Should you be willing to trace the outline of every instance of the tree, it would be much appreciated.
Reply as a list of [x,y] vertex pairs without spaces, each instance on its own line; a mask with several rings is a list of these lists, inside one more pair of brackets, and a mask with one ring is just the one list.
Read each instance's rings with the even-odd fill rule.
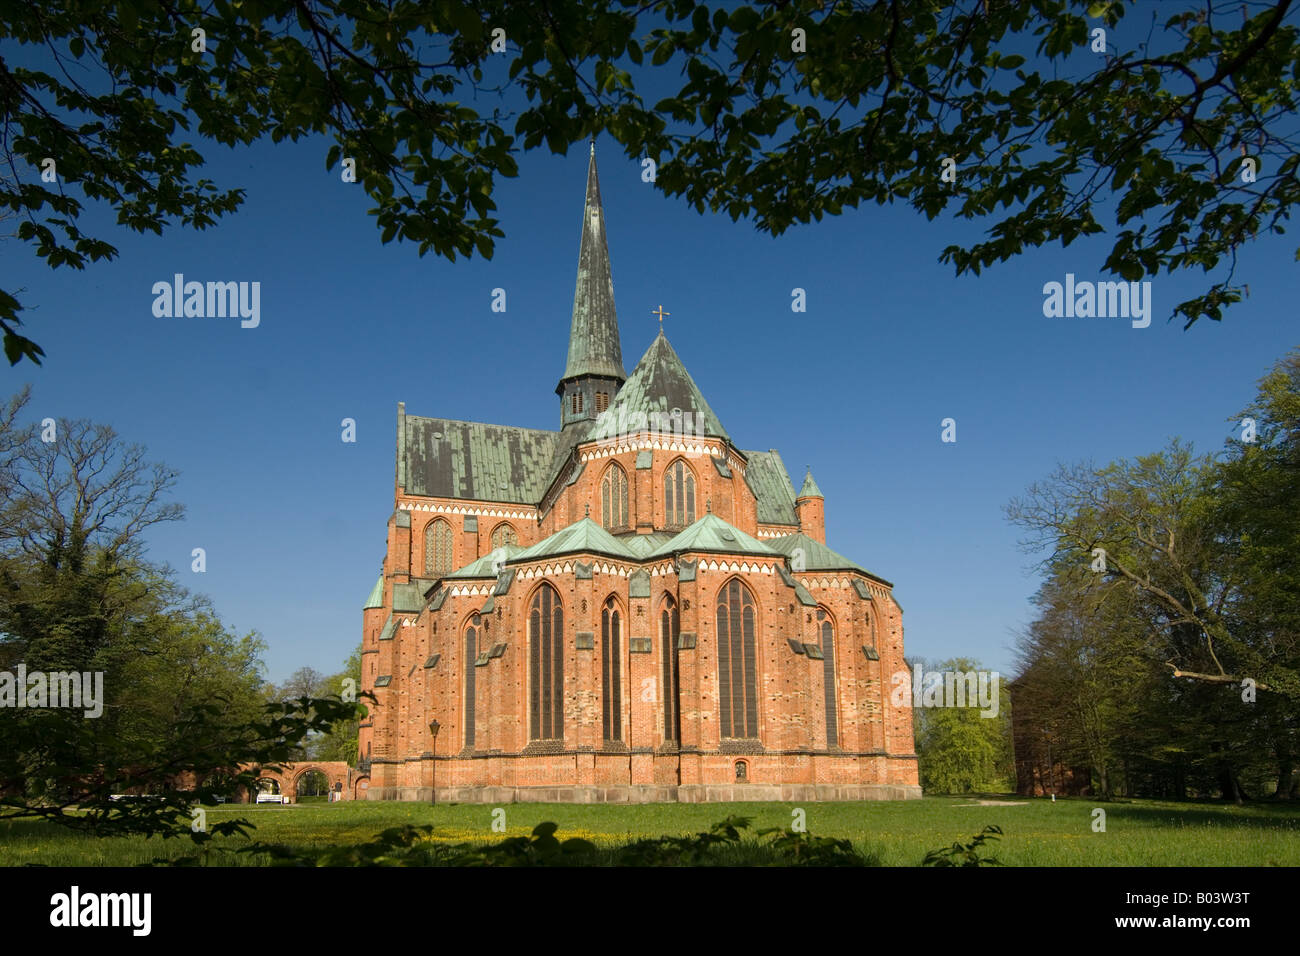
[[[964,707],[953,706],[953,701],[945,701],[946,706],[913,707],[914,727],[921,781],[924,791],[936,793],[966,793],[992,789],[1005,782],[1011,772],[1008,711],[1000,680],[993,690],[998,696],[998,709],[995,715],[984,715],[975,703]],[[934,675],[943,672],[967,673],[981,670],[977,662],[959,657],[933,666],[920,660],[923,672],[922,685],[927,683],[924,674]],[[908,666],[913,674],[917,673],[916,662]]]
[[[1284,357],[1260,382],[1256,400],[1233,420],[1240,433],[1228,443],[1227,458],[1217,470],[1209,521],[1219,530],[1224,547],[1225,572],[1240,582],[1224,612],[1236,632],[1249,634],[1294,672],[1300,672],[1300,406],[1300,353],[1299,349]],[[1300,789],[1296,766],[1300,758],[1300,716],[1295,707],[1261,699],[1265,733],[1277,761],[1276,796],[1294,796]]]
[[1300,559],[1300,351],[1287,356],[1261,381],[1257,400],[1233,421],[1242,429],[1222,456],[1199,456],[1176,439],[1163,452],[1109,464],[1064,466],[1008,506],[1008,515],[1029,532],[1025,546],[1045,551],[1048,580],[1039,596],[1041,613],[1022,646],[1021,699],[1039,721],[1052,723],[1076,759],[1087,761],[1098,775],[1118,758],[1127,786],[1163,795],[1219,789],[1227,799],[1243,800],[1249,789],[1269,790],[1281,798],[1295,794],[1300,741]]
[[[22,427],[17,419],[30,394],[25,391],[0,408],[0,479],[6,493],[0,510],[0,693],[10,695],[0,710],[0,818],[34,817],[103,834],[186,834],[201,842],[215,833],[244,832],[248,821],[222,821],[207,830],[190,827],[191,804],[253,786],[256,766],[288,760],[301,740],[357,716],[355,703],[310,698],[268,703],[262,699],[262,643],[254,633],[240,637],[227,630],[206,602],[176,585],[169,570],[148,563],[140,533],[154,524],[180,517],[179,506],[163,501],[176,476],[164,466],[147,462],[144,449],[124,443],[107,427],[79,421]],[[52,700],[46,680],[71,687],[75,674],[76,707]],[[151,797],[140,801],[118,801],[121,794]]]
[[[360,645],[346,662],[344,672],[327,677],[311,667],[300,668],[281,686],[268,688],[268,699],[284,701],[306,699],[329,696],[344,699],[349,695],[354,699],[360,684]],[[294,759],[342,760],[355,765],[357,755],[360,717],[353,720],[342,721],[325,731],[311,735],[295,752]],[[349,689],[343,681],[350,676],[353,682]]]
[[1045,731],[1053,741],[1054,757],[1067,767],[1090,766],[1100,796],[1107,800],[1114,794],[1114,769],[1119,757],[1119,729],[1136,707],[1132,695],[1154,662],[1143,657],[1141,631],[1144,626],[1128,591],[1113,588],[1100,592],[1089,590],[1088,570],[1064,569],[1045,584],[1036,598],[1041,613],[1018,644],[1021,670],[1015,703],[1017,720]]
[[323,674],[310,667],[302,667],[293,673],[288,680],[277,689],[278,696],[282,698],[307,697],[318,696],[324,689],[329,680]]
[[1184,799],[1188,794],[1220,793],[1227,799],[1241,801],[1251,789],[1266,790],[1263,781],[1277,770],[1274,723],[1278,710],[1286,711],[1289,702],[1275,694],[1246,707],[1236,689],[1213,682],[1172,681],[1147,636],[1161,626],[1160,608],[1120,582],[1102,583],[1091,570],[1066,568],[1049,579],[1036,598],[1040,613],[1019,642],[1020,674],[1016,680],[1015,715],[1024,740],[1045,737],[1051,741],[1052,758],[1068,767],[1089,767],[1098,794],[1105,800],[1116,794]]
[[[312,754],[317,760],[344,761],[355,767],[359,756],[358,752],[360,716],[353,719],[340,722],[313,741]],[[355,695],[361,684],[361,655],[362,647],[359,643],[345,663],[343,671],[324,680],[321,694],[346,700],[351,695]]]
[[1160,608],[1121,581],[1108,582],[1087,568],[1063,567],[1056,570],[1034,598],[1040,612],[1018,643],[1020,671],[1013,705],[1023,741],[1051,740],[1051,759],[1069,768],[1089,767],[1096,792],[1104,800],[1116,794],[1184,798],[1190,789],[1197,792],[1219,790],[1228,796],[1238,791],[1237,776],[1261,761],[1259,709],[1243,708],[1235,693],[1219,684],[1174,682],[1149,636],[1164,625]]
[[163,500],[174,485],[176,474],[159,463],[147,463],[143,447],[122,442],[111,428],[82,420],[48,420],[40,426],[18,427],[17,418],[31,395],[26,389],[10,400],[0,421],[0,463],[6,494],[0,506],[0,630],[35,668],[55,663],[82,670],[111,644],[114,622],[161,611],[170,597],[183,602],[186,596],[174,589],[165,597],[149,587],[166,578],[142,562],[142,533],[153,525],[182,518],[181,506]]
[[[401,237],[441,256],[491,255],[500,231],[491,198],[496,178],[517,175],[515,153],[545,145],[554,153],[605,130],[635,159],[654,161],[657,187],[696,206],[752,219],[771,234],[867,203],[905,202],[932,219],[943,212],[989,224],[987,240],[942,251],[959,273],[975,272],[1033,247],[1102,232],[1108,214],[1118,229],[1105,267],[1127,280],[1189,268],[1229,268],[1207,291],[1173,307],[1188,325],[1240,299],[1231,271],[1239,249],[1260,232],[1279,232],[1300,192],[1290,118],[1297,107],[1291,73],[1298,37],[1287,0],[1236,20],[1237,3],[1207,2],[1169,13],[1135,49],[1114,48],[1114,31],[1127,9],[1119,0],[796,2],[712,5],[685,0],[566,0],[545,4],[427,0],[397,5],[372,0],[268,1],[257,6],[195,3],[105,5],[55,0],[6,10],[0,33],[12,46],[39,48],[47,70],[0,61],[0,143],[9,176],[0,179],[0,206],[19,218],[17,234],[54,268],[115,257],[112,243],[82,230],[84,203],[105,203],[128,229],[158,233],[177,222],[203,230],[240,207],[244,192],[195,177],[205,161],[192,136],[229,146],[323,134],[331,138],[326,167],[352,160],[385,242]],[[44,351],[22,332],[16,291],[0,290],[0,321],[9,362],[39,361]],[[651,102],[672,76],[687,78],[674,94]]]
[[1159,608],[1158,629],[1151,634],[1152,643],[1177,676],[1238,686],[1249,677],[1260,689],[1275,691],[1293,700],[1300,698],[1300,676],[1287,654],[1233,626],[1232,606],[1240,600],[1241,581],[1220,560],[1227,546],[1209,516],[1213,506],[1209,496],[1215,473],[1210,457],[1196,455],[1191,447],[1175,439],[1164,451],[1097,468],[1086,464],[1059,467],[1047,481],[1036,483],[1007,507],[1008,518],[1029,532],[1022,543],[1026,550],[1051,552],[1043,564],[1050,569],[1075,566],[1094,568],[1101,579],[1136,589]]

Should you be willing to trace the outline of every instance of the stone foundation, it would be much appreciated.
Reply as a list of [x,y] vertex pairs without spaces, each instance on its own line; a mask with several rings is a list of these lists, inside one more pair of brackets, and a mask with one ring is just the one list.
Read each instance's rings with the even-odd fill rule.
[[[728,802],[842,802],[919,799],[922,795],[920,786],[875,784],[855,785],[752,784],[666,786],[644,785],[602,787],[583,786],[510,787],[494,786],[437,788],[436,803],[508,804],[513,803],[614,803],[635,804],[669,802],[692,803]],[[372,787],[366,797],[371,800],[392,800],[431,803],[434,796],[430,787]]]

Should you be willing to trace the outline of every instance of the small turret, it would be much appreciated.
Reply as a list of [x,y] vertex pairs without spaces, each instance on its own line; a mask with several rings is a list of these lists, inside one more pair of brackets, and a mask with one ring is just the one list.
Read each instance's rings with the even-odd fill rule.
[[802,533],[825,545],[824,497],[813,478],[809,467],[801,489],[796,499],[796,508]]

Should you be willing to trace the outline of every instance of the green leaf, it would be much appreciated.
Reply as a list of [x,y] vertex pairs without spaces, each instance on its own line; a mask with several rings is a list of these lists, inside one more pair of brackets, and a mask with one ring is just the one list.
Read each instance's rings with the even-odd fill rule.
[[16,364],[22,357],[25,351],[23,344],[24,340],[23,337],[6,330],[4,336],[4,348],[6,356],[11,366]]

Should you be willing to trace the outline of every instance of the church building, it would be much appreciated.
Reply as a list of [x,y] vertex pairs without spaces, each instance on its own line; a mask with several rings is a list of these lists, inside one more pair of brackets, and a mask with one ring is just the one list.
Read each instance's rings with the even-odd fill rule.
[[369,799],[478,802],[557,801],[859,800],[920,797],[909,693],[894,695],[893,675],[904,674],[902,612],[889,583],[826,545],[823,496],[809,472],[797,493],[778,452],[741,449],[719,420],[662,330],[628,375],[624,367],[594,149],[589,165],[567,359],[558,382],[559,428],[544,430],[416,416],[397,406],[395,497],[383,567],[363,611],[362,689],[375,695],[360,729],[360,790]]

